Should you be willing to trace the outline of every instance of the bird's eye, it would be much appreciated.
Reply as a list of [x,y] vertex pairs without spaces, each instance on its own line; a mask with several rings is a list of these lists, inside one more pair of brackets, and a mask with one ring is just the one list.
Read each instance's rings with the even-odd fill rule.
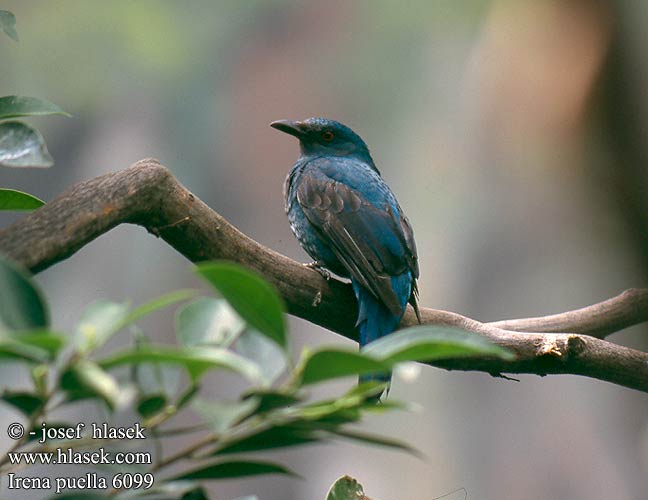
[[324,131],[321,136],[323,140],[327,142],[331,142],[334,138],[334,135],[332,131],[328,130],[326,131]]

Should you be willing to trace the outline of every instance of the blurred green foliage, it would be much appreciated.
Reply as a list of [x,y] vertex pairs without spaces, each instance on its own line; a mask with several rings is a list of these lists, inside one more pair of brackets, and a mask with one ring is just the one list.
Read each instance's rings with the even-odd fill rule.
[[[285,306],[273,287],[256,274],[230,262],[201,263],[195,271],[226,298],[227,302],[198,296],[192,291],[181,289],[133,309],[130,304],[98,301],[84,310],[74,336],[67,336],[51,330],[47,305],[35,282],[15,265],[0,258],[0,355],[7,361],[24,365],[32,375],[32,388],[24,391],[1,387],[0,400],[25,414],[30,429],[39,429],[55,409],[89,399],[105,407],[111,419],[135,407],[149,436],[157,442],[186,432],[200,434],[198,440],[177,454],[163,457],[158,446],[158,456],[146,473],[156,473],[155,486],[123,492],[128,498],[166,492],[175,487],[174,499],[199,493],[208,499],[199,482],[263,474],[295,474],[282,465],[248,458],[248,454],[343,438],[415,453],[413,449],[397,440],[359,432],[348,426],[359,422],[368,413],[382,413],[402,406],[393,400],[376,405],[375,398],[386,386],[375,381],[354,386],[334,399],[312,399],[305,386],[339,378],[392,369],[397,362],[408,360],[432,360],[452,356],[494,355],[506,358],[510,354],[470,334],[451,330],[409,329],[391,339],[385,338],[373,349],[361,352],[323,347],[304,350],[293,364],[284,318]],[[177,313],[178,345],[153,344],[134,326],[137,321],[158,310],[179,303],[185,303]],[[241,376],[249,385],[237,399],[202,400],[199,389],[208,373],[226,370]],[[188,430],[167,427],[183,410],[191,407],[202,421]],[[129,330],[132,338],[131,347],[117,352],[105,352],[110,337]],[[236,345],[251,332],[276,346],[273,352],[252,343],[242,352]],[[26,432],[11,451],[43,451],[43,443],[35,444]],[[183,471],[170,477],[157,476],[181,460],[186,461]],[[270,351],[276,359],[288,359],[270,372],[263,367]],[[0,472],[9,473],[15,468],[7,453],[0,460]],[[58,442],[63,449],[80,446],[76,440]],[[121,444],[108,442],[89,443],[119,449]],[[179,366],[187,377],[181,380]],[[233,459],[220,458],[235,454]]]
[[[53,163],[42,135],[34,128],[19,121],[5,121],[12,118],[58,114],[69,116],[62,109],[50,102],[32,97],[14,96],[0,97],[0,150],[0,166],[9,167],[50,167]],[[27,193],[11,189],[3,188],[0,192],[0,210],[32,210],[44,204],[41,200]],[[0,10],[0,28],[17,43],[18,39],[15,16],[10,11]]]

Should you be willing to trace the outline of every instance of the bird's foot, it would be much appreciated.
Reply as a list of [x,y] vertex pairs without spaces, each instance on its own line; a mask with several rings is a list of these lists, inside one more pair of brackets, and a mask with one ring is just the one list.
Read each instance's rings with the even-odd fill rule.
[[313,262],[302,264],[306,267],[314,270],[318,272],[322,277],[328,281],[331,279],[331,275],[329,271],[325,268],[323,262],[319,261],[313,261]]

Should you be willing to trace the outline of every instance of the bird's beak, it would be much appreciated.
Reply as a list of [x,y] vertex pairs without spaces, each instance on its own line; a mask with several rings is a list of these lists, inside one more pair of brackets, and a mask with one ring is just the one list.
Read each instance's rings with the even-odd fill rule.
[[303,136],[304,132],[302,128],[303,123],[299,121],[285,120],[278,120],[271,123],[270,126],[276,129],[299,138]]

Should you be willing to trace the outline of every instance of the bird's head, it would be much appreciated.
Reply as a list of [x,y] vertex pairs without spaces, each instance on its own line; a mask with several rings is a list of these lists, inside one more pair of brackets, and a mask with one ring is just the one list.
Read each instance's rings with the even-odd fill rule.
[[366,144],[353,130],[339,122],[323,118],[309,118],[301,121],[281,120],[271,122],[271,127],[299,138],[302,156],[336,156],[353,157],[365,162],[375,168],[374,164]]

